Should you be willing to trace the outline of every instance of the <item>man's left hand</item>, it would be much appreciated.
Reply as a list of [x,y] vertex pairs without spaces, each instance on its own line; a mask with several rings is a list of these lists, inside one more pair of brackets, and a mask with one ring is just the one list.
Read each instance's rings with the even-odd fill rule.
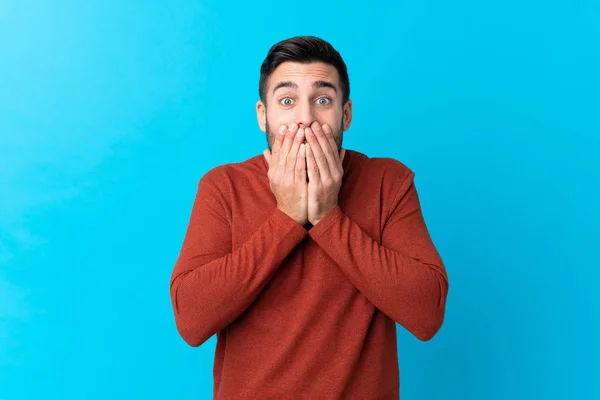
[[345,154],[345,148],[338,154],[337,148],[331,128],[327,125],[322,126],[316,120],[310,127],[305,128],[305,136],[307,140],[306,151],[308,183],[308,221],[314,226],[338,205],[338,194],[342,183],[343,169],[342,164]]

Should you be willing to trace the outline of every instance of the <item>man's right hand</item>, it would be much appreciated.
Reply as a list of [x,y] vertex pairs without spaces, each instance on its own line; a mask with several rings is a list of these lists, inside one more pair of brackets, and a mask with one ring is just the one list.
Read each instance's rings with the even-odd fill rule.
[[282,125],[276,135],[272,148],[272,153],[266,149],[263,154],[269,166],[268,175],[271,189],[277,201],[277,208],[289,216],[301,225],[305,225],[308,220],[308,206],[306,168],[306,154],[304,142],[305,138],[303,128],[298,129],[296,123],[289,126]]

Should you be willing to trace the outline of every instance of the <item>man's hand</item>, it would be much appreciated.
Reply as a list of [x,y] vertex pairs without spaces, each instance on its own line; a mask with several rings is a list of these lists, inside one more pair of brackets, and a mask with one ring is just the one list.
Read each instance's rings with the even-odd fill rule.
[[322,126],[315,121],[311,126],[306,128],[305,135],[308,142],[306,146],[307,174],[309,179],[308,188],[308,221],[315,225],[338,205],[338,195],[342,182],[343,171],[342,164],[345,154],[345,149],[341,149],[341,154],[338,154],[337,146],[334,140],[331,128],[327,125]]
[[271,189],[277,201],[277,208],[285,213],[301,225],[305,225],[308,219],[307,205],[306,156],[304,141],[304,129],[297,130],[296,124],[291,124],[289,128],[283,124],[280,128],[272,147],[272,153],[266,149],[263,154],[269,166],[268,175]]

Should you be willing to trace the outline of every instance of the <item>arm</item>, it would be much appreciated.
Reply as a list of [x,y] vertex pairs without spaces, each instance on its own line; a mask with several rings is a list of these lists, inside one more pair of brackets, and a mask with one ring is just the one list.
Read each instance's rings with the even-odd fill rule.
[[413,180],[414,174],[410,171],[401,186],[393,202],[391,210],[382,232],[381,245],[371,238],[351,219],[338,206],[309,231],[311,238],[334,260],[349,279],[368,300],[389,317],[404,327],[419,339],[424,341],[432,338],[440,328],[444,318],[446,297],[448,290],[448,280],[443,263],[431,240],[423,218],[417,193]]
[[232,252],[229,207],[225,199],[206,178],[200,180],[188,227],[181,250],[172,274],[170,284],[170,293],[177,329],[185,341],[192,346],[199,346],[212,336],[235,320],[255,299],[286,257],[307,235],[307,231],[284,213],[276,208],[246,243]]

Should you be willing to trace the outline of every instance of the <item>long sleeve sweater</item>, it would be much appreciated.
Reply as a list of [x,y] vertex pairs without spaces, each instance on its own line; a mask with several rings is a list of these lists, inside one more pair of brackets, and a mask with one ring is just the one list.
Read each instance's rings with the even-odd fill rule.
[[396,322],[422,341],[431,340],[443,323],[448,285],[446,270],[427,230],[414,182],[414,173],[402,163],[390,158],[370,158],[360,152],[347,150],[343,163],[344,172],[337,207],[314,226],[302,226],[278,209],[269,185],[267,164],[262,154],[241,162],[214,167],[200,178],[186,234],[170,280],[170,292],[177,330],[189,346],[199,346],[216,333],[217,342],[214,360],[214,399],[398,399],[400,390],[396,330]]

